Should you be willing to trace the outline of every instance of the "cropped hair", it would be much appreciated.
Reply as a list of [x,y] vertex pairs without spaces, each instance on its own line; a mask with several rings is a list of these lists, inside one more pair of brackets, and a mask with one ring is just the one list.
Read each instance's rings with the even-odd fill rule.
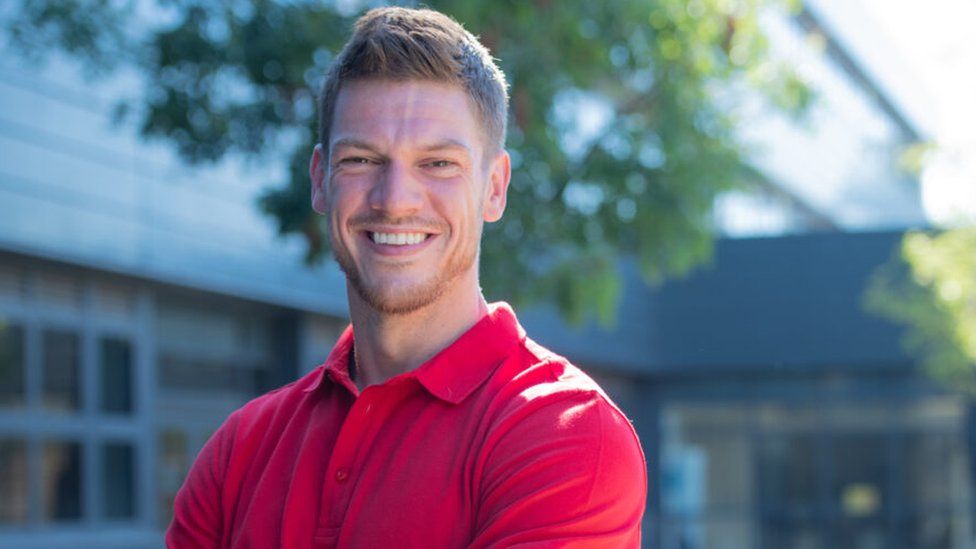
[[507,122],[508,94],[504,75],[479,40],[448,15],[428,9],[413,9],[397,7],[385,7],[370,10],[357,20],[352,36],[338,55],[326,74],[319,97],[319,143],[328,146],[337,96],[344,82],[373,79],[399,81],[416,80],[459,85],[466,91],[476,108],[481,124],[487,150],[494,152],[503,149]]

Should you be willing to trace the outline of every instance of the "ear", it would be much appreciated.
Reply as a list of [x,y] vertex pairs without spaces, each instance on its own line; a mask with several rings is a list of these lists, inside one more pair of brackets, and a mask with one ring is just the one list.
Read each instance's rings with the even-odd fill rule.
[[507,200],[507,193],[511,176],[511,163],[510,156],[505,150],[501,150],[491,162],[488,181],[486,186],[483,211],[483,219],[487,222],[494,222],[499,220],[504,212]]
[[314,211],[323,215],[327,212],[325,187],[326,183],[327,161],[321,144],[317,144],[314,148],[309,167],[309,174],[311,185],[311,204]]

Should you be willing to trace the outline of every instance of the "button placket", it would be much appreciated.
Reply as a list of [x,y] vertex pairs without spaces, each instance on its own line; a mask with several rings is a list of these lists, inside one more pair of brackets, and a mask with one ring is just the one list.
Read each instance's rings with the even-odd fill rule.
[[352,488],[356,485],[353,478],[355,463],[355,457],[361,445],[367,442],[363,440],[367,432],[367,419],[372,411],[376,388],[371,387],[361,392],[352,405],[341,429],[328,466],[325,486],[323,486],[323,502],[327,502],[322,508],[325,514],[319,519],[320,529],[336,529],[340,528],[351,497]]

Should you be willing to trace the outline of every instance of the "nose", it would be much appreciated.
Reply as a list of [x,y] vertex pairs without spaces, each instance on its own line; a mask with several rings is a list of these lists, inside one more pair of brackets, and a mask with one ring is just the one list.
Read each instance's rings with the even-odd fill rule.
[[415,214],[421,210],[423,204],[422,185],[410,171],[409,167],[405,166],[400,163],[391,161],[385,166],[370,193],[370,207],[375,211],[379,211],[391,217],[396,218],[404,217]]

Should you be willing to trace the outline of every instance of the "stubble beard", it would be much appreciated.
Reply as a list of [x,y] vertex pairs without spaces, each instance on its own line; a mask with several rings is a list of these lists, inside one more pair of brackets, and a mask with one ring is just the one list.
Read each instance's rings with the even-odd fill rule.
[[334,256],[349,283],[357,294],[367,305],[378,313],[390,315],[405,315],[426,307],[436,302],[444,295],[454,282],[474,267],[477,262],[480,238],[451,255],[447,265],[434,276],[430,278],[406,287],[401,286],[395,288],[385,287],[375,284],[369,284],[364,280],[351,255],[347,249],[337,244],[333,238],[332,247]]

